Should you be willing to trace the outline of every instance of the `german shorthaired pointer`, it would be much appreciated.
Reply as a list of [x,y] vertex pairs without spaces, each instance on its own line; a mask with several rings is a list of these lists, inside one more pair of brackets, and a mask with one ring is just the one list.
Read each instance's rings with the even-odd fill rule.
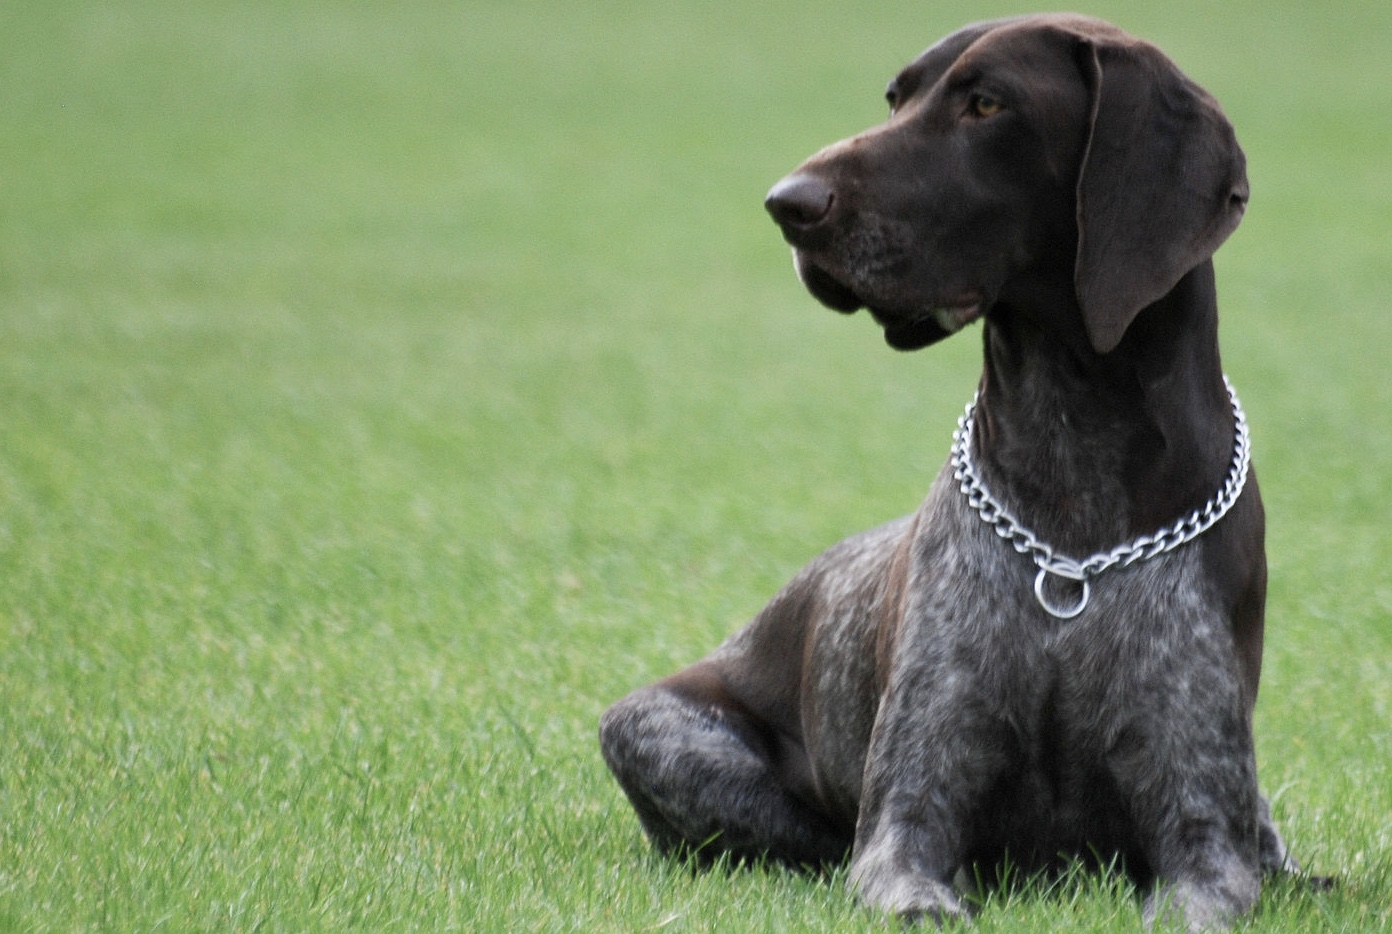
[[1212,254],[1240,222],[1248,196],[1243,154],[1219,105],[1156,49],[1103,22],[1075,16],[1038,16],[970,25],[933,46],[888,84],[889,121],[819,152],[772,189],[765,204],[793,247],[798,275],[817,300],[843,313],[867,307],[894,348],[915,350],[982,320],[985,369],[945,466],[916,514],[839,543],[807,566],[750,624],[693,667],[623,698],[602,716],[602,751],[658,850],[824,866],[851,855],[850,883],[867,904],[909,919],[964,917],[959,871],[1003,862],[1029,870],[1116,859],[1149,890],[1143,916],[1178,921],[1195,930],[1225,927],[1255,905],[1263,873],[1288,868],[1288,857],[1257,786],[1251,721],[1261,664],[1266,576],[1263,508],[1248,466],[1246,422],[1220,367]]

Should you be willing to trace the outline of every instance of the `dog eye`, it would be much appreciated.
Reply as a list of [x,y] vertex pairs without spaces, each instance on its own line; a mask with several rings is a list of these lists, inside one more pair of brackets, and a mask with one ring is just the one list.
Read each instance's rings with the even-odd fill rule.
[[1004,103],[998,99],[986,94],[977,93],[972,95],[969,101],[970,112],[980,118],[991,118],[1006,109]]

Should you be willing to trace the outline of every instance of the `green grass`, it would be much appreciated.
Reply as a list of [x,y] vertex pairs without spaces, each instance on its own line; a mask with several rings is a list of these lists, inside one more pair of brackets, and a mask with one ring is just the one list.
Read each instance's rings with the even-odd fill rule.
[[[831,883],[772,870],[693,874],[651,856],[596,751],[595,720],[608,701],[701,655],[752,613],[802,562],[839,537],[915,507],[980,365],[974,334],[911,357],[888,352],[870,322],[820,312],[797,284],[759,200],[769,185],[813,149],[880,118],[882,84],[904,60],[963,21],[1015,10],[1000,4],[441,3],[50,1],[0,5],[0,930],[811,931],[888,929]],[[1258,742],[1263,782],[1300,857],[1344,884],[1329,894],[1272,886],[1251,931],[1392,930],[1392,530],[1392,423],[1387,407],[1392,198],[1385,123],[1392,106],[1392,9],[1385,4],[1117,3],[1088,7],[1160,43],[1225,103],[1250,157],[1254,196],[1246,225],[1220,255],[1225,361],[1249,408],[1270,521],[1271,606]],[[1082,876],[993,895],[978,920],[981,931],[1135,930],[1136,894],[1113,879]]]

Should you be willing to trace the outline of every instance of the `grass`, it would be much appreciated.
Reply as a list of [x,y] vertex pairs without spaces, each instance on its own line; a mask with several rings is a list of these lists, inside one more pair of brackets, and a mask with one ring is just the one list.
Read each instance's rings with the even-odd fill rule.
[[[820,312],[795,282],[778,236],[758,207],[764,189],[811,150],[880,118],[879,89],[898,65],[961,22],[1012,10],[1000,4],[668,4],[212,2],[49,3],[0,6],[0,930],[805,931],[888,929],[831,883],[770,870],[694,874],[652,857],[596,752],[594,721],[609,700],[700,656],[756,609],[802,562],[839,537],[914,508],[980,365],[973,335],[911,357],[887,352],[870,323]],[[1251,415],[1270,523],[1272,588],[1258,755],[1281,822],[1305,863],[1344,882],[1331,894],[1271,886],[1249,930],[1392,930],[1392,588],[1386,506],[1392,496],[1392,425],[1385,406],[1392,183],[1385,152],[1392,12],[1378,5],[1116,3],[1088,8],[1159,42],[1226,104],[1249,154],[1255,199],[1245,226],[1220,255],[1225,360]],[[981,931],[1134,930],[1137,896],[1114,879],[1080,876],[994,895],[978,918]]]

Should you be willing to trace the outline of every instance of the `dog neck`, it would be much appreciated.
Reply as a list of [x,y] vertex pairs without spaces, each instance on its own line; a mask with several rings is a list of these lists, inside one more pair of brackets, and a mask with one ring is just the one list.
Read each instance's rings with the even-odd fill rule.
[[1085,553],[1158,528],[1203,505],[1220,485],[1232,458],[1234,419],[1223,382],[1217,343],[1216,293],[1212,262],[1208,260],[1189,272],[1169,294],[1139,314],[1116,350],[1103,356],[1089,345],[1072,295],[1049,307],[1012,307],[1004,302],[988,315],[985,331],[985,365],[976,417],[977,455],[984,478],[1042,535],[1072,553]]

